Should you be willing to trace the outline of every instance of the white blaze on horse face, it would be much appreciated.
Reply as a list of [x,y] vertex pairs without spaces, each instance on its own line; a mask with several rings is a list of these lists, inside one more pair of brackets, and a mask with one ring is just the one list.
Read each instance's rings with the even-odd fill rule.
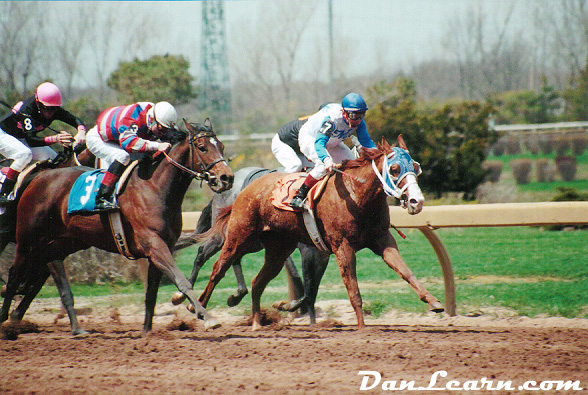
[[421,190],[417,183],[416,176],[413,174],[406,174],[406,181],[408,185],[406,192],[407,198],[407,207],[408,213],[412,215],[417,214],[421,212],[423,207],[424,201],[425,200]]
[[210,140],[215,146],[219,151],[220,153],[220,149],[219,142],[216,138],[211,138],[211,140]]

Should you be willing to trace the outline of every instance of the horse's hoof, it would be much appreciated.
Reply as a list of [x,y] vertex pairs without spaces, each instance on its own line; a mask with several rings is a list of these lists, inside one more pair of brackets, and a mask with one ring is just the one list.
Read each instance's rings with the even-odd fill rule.
[[429,303],[428,310],[437,313],[441,313],[445,311],[444,307],[443,306],[439,301],[437,301]]
[[245,291],[240,291],[235,295],[230,295],[228,299],[227,300],[227,304],[230,308],[231,307],[237,306],[248,292],[247,290],[243,290]]
[[219,321],[215,318],[209,318],[209,319],[205,321],[205,328],[206,330],[211,329],[216,329],[221,327],[221,325]]
[[178,291],[179,292],[175,292],[171,299],[172,304],[174,305],[178,305],[182,303],[186,298],[186,297],[183,293]]
[[288,303],[285,301],[279,301],[272,304],[272,307],[280,311],[288,311],[288,307],[289,307]]
[[239,298],[234,295],[230,295],[227,300],[227,306],[232,307],[233,307],[237,306],[240,302],[241,298]]
[[186,307],[188,311],[189,311],[194,314],[196,312],[194,307],[192,303],[189,303]]
[[80,336],[87,335],[90,333],[82,329],[76,329],[78,330],[73,330],[72,333],[73,336]]

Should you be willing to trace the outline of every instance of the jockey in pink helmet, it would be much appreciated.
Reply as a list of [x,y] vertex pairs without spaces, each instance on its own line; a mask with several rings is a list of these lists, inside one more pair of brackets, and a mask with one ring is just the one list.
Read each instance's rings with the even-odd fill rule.
[[77,129],[75,140],[79,143],[83,143],[85,139],[86,128],[81,120],[62,108],[62,96],[58,87],[51,82],[44,82],[37,87],[34,95],[16,104],[9,113],[0,120],[0,154],[13,160],[0,190],[0,204],[5,204],[11,200],[11,194],[18,176],[32,160],[45,160],[52,159],[58,154],[49,146],[57,142],[63,146],[69,146],[74,139],[70,133],[63,131],[58,134],[45,137],[36,136],[38,133],[48,128],[55,119],[68,124]]

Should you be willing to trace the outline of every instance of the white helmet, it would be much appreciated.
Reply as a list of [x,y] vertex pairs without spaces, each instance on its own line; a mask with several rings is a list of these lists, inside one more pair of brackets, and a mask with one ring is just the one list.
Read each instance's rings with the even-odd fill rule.
[[174,128],[174,127],[177,122],[177,113],[174,107],[168,102],[163,101],[155,104],[153,108],[149,110],[149,114],[153,120],[161,125],[166,128],[170,129]]

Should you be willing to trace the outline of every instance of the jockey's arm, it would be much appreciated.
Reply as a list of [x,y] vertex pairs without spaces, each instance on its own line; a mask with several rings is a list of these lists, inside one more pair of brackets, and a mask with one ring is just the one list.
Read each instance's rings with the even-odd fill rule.
[[327,150],[326,145],[330,138],[331,134],[334,129],[334,124],[330,121],[325,121],[319,130],[316,137],[314,147],[317,154],[320,160],[324,162],[325,158],[330,157]]
[[152,141],[144,139],[138,136],[138,128],[136,124],[131,124],[129,127],[121,131],[119,139],[120,146],[128,152],[135,152],[158,151],[164,151],[168,150],[172,145],[168,143],[164,143],[156,141]]
[[86,138],[86,128],[82,120],[72,114],[63,108],[59,108],[59,109],[55,115],[55,119],[57,119],[63,122],[68,124],[76,129],[77,133],[75,137],[75,141],[79,144],[84,143]]
[[375,144],[369,135],[366,124],[364,120],[362,120],[362,121],[358,127],[357,130],[356,134],[359,141],[362,146],[369,148],[375,148],[376,146]]

